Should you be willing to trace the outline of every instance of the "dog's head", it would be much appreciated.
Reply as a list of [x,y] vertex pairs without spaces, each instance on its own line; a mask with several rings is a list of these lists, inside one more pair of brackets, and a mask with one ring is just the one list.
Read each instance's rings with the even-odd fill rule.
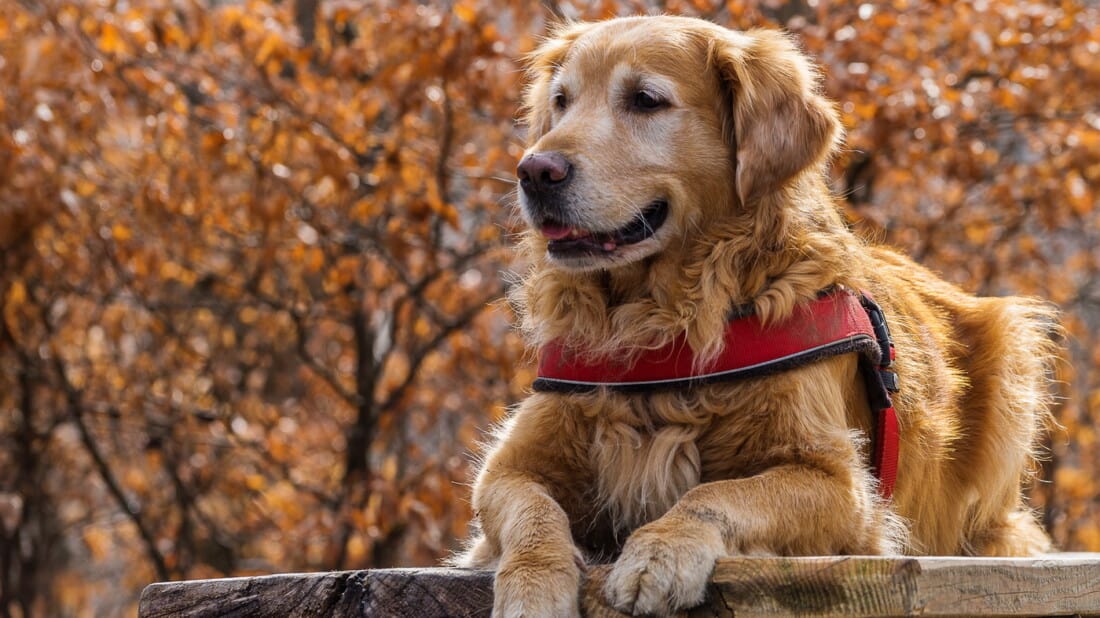
[[786,36],[774,31],[734,32],[697,19],[670,17],[637,17],[563,27],[531,56],[526,101],[528,148],[518,167],[521,211],[529,226],[540,235],[552,264],[571,270],[609,269],[683,246],[698,227],[736,211],[747,212],[763,207],[764,198],[792,183],[805,170],[818,168],[840,139],[835,108],[817,93],[817,73]]

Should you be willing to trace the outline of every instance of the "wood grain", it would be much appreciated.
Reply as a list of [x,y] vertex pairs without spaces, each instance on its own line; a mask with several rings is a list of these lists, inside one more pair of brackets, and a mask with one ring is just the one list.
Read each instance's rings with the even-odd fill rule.
[[425,618],[455,616],[488,616],[492,606],[492,573],[485,571],[437,568],[433,569],[392,569],[280,575],[150,584],[143,592],[139,607],[139,618],[200,617],[298,617],[421,616]]
[[[691,617],[714,616],[980,616],[1100,615],[1100,554],[1053,554],[1035,559],[870,557],[734,558],[718,562],[705,604],[682,614]],[[138,617],[321,616],[339,617],[384,616],[416,617],[489,616],[492,604],[492,577],[490,572],[458,569],[385,569],[381,570],[279,575],[150,584],[142,594]],[[582,592],[584,614],[593,618],[623,615],[603,604],[600,592],[608,567],[592,567]]]

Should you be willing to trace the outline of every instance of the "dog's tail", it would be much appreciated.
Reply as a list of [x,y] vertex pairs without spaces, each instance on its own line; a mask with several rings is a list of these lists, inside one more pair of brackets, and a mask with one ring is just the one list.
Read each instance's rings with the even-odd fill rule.
[[1021,485],[1037,476],[1041,462],[1049,457],[1043,439],[1057,425],[1052,411],[1056,392],[1055,370],[1061,359],[1063,333],[1056,308],[1045,302],[1029,298],[980,298],[980,310],[985,314],[981,321],[986,332],[980,333],[981,345],[972,351],[971,366],[985,368],[981,371],[971,371],[972,380],[967,413],[979,408],[986,414],[985,419],[972,419],[982,426],[968,437],[977,441],[969,470],[986,487],[979,493],[984,497],[973,506],[968,518],[969,552],[985,555],[1027,555],[1049,550],[1049,540],[1028,508],[1020,492]]

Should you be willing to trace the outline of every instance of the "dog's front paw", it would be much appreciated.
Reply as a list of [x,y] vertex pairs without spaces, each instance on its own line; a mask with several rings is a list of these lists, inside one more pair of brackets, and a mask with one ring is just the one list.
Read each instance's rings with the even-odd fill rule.
[[579,592],[582,575],[583,561],[575,551],[573,555],[553,556],[531,554],[502,560],[494,581],[494,604],[492,616],[496,618],[529,617],[534,618],[572,618],[580,615]]
[[712,541],[688,535],[661,533],[646,526],[638,530],[627,540],[622,553],[608,575],[603,591],[610,605],[623,612],[636,615],[668,615],[678,610],[693,607],[703,602],[708,581],[721,550],[720,546]]

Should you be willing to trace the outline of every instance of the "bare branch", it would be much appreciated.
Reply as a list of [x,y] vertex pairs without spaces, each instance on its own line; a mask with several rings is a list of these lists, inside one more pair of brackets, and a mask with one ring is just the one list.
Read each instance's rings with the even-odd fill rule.
[[[156,571],[158,578],[162,580],[170,579],[173,572],[167,565],[166,560],[157,547],[156,538],[142,517],[140,507],[128,496],[115,476],[84,420],[84,406],[81,393],[69,380],[59,350],[53,350],[50,356],[56,378],[61,387],[68,405],[69,416],[77,427],[84,449],[91,459],[96,471],[119,508],[136,528],[142,541],[145,552]],[[44,314],[43,321],[49,334],[53,336],[53,328]]]
[[437,350],[444,341],[451,335],[467,326],[488,307],[490,302],[499,296],[494,292],[469,308],[453,320],[445,324],[436,335],[426,342],[410,355],[408,372],[402,382],[391,391],[380,407],[381,410],[388,410],[393,408],[404,396],[418,376],[418,370],[429,354]]

